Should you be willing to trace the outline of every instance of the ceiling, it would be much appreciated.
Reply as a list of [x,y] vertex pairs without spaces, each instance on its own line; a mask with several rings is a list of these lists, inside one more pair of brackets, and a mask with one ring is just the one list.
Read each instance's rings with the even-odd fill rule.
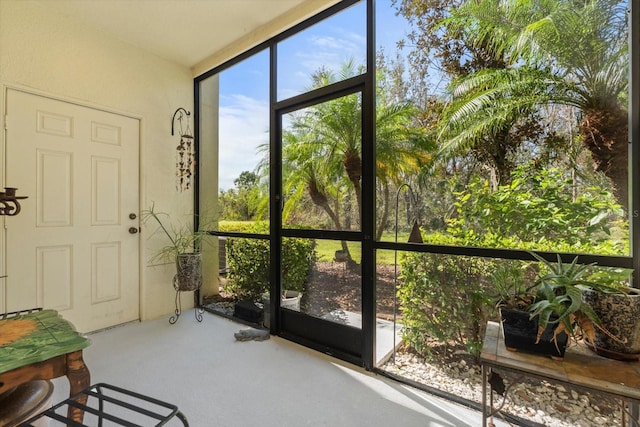
[[91,0],[38,0],[41,5],[74,20],[79,20],[97,29],[108,33],[121,40],[151,52],[158,56],[181,65],[191,68],[232,44],[251,35],[251,33],[288,13],[292,14],[296,11],[304,8],[317,10],[322,6],[333,2],[321,0]]

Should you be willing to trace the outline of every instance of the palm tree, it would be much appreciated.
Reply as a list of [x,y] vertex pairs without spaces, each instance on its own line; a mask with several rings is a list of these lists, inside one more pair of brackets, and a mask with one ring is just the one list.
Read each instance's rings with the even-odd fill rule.
[[480,70],[453,83],[453,100],[446,112],[440,134],[445,140],[440,151],[457,150],[461,145],[478,143],[484,135],[489,135],[514,120],[541,111],[541,107],[552,104],[576,107],[580,114],[577,118],[582,142],[590,151],[595,168],[609,178],[618,201],[623,207],[628,207],[628,112],[624,101],[628,85],[628,46],[626,32],[626,2],[618,0],[541,0],[534,2],[526,0],[469,0],[453,12],[453,16],[442,23],[460,30],[475,43],[503,55],[508,64],[508,68]]
[[[288,129],[283,133],[283,176],[287,200],[285,215],[293,204],[297,203],[304,194],[299,188],[306,187],[306,195],[329,216],[337,229],[344,229],[335,202],[338,196],[345,197],[350,190],[354,193],[357,206],[358,218],[360,225],[362,217],[362,143],[362,119],[361,112],[362,100],[360,94],[351,94],[307,108],[293,116]],[[393,102],[379,91],[376,110],[377,120],[376,148],[377,166],[376,171],[378,182],[383,190],[383,209],[377,225],[377,238],[380,238],[388,222],[390,197],[389,185],[401,183],[403,175],[417,172],[428,158],[424,146],[426,141],[421,130],[411,123],[417,109],[407,102]],[[360,71],[348,60],[338,75],[326,70],[319,70],[313,77],[315,87],[324,86],[357,75]],[[345,242],[342,247],[348,253]]]

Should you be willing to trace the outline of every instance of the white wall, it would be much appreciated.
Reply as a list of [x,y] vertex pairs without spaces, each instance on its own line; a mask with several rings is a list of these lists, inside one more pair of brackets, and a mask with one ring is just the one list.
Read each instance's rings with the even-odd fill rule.
[[[193,112],[193,81],[190,69],[169,62],[84,25],[51,13],[50,9],[29,1],[11,0],[0,0],[0,109],[4,118],[6,87],[15,87],[58,98],[133,116],[141,120],[141,208],[145,210],[153,201],[160,210],[180,216],[192,208],[193,195],[191,191],[179,193],[175,190],[175,150],[178,140],[171,135],[171,119],[178,106]],[[142,263],[141,274],[141,318],[146,319],[163,316],[173,311],[174,295],[171,279],[174,273],[174,265],[149,266],[147,261],[153,248],[149,248],[144,229],[140,238]],[[183,297],[184,308],[192,306],[191,297]],[[3,148],[0,154],[0,167],[4,168],[5,160]],[[4,133],[0,132],[0,145],[4,148]],[[3,246],[0,250],[0,259],[4,261]],[[3,264],[0,275],[5,271]]]

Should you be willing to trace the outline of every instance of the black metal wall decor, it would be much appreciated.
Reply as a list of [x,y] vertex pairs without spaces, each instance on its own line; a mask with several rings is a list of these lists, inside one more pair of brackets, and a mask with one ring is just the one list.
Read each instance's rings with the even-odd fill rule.
[[[174,128],[176,115],[179,122],[180,141],[176,148],[176,189],[181,192],[190,189],[192,181],[194,161],[194,140],[189,123],[190,112],[180,106],[174,113],[172,121],[172,129],[171,134],[174,135]],[[186,126],[183,129],[183,118],[186,122]]]
[[21,207],[19,201],[28,197],[26,196],[16,196],[17,188],[9,187],[5,187],[3,192],[0,192],[0,215],[13,216],[17,215],[21,211]]

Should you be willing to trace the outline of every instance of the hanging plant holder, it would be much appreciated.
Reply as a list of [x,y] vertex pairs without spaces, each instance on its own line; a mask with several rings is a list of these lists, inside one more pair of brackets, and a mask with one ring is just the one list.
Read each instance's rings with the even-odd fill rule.
[[[195,148],[194,139],[189,124],[189,120],[190,112],[182,108],[178,108],[173,115],[172,126],[172,135],[174,135],[174,124],[177,114],[180,127],[180,140],[176,148],[176,187],[177,191],[182,192],[190,189],[192,183],[193,169],[195,162]],[[182,119],[186,120],[186,127],[183,129]]]

